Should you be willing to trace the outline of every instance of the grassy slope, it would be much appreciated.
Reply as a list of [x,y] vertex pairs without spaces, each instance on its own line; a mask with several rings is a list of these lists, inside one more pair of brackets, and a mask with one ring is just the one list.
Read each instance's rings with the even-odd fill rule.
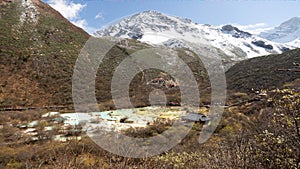
[[70,81],[74,64],[81,48],[89,37],[87,33],[73,25],[54,10],[47,5],[39,1],[34,1],[34,3],[40,13],[38,23],[36,24],[26,22],[22,25],[20,24],[19,17],[23,9],[20,4],[20,0],[12,3],[1,4],[0,13],[1,17],[0,24],[0,64],[1,74],[0,81],[1,85],[0,90],[0,105],[4,107],[17,106],[38,106],[56,104],[67,104],[71,103],[71,99],[70,95],[71,89],[71,85]]
[[300,62],[300,49],[296,49],[277,55],[272,55],[255,58],[243,61],[235,65],[229,69],[226,73],[228,89],[232,90],[241,91],[250,91],[252,88],[255,89],[274,88],[283,86],[285,83],[290,82],[300,77],[300,72],[280,71],[277,69],[293,69],[294,67],[293,62]]

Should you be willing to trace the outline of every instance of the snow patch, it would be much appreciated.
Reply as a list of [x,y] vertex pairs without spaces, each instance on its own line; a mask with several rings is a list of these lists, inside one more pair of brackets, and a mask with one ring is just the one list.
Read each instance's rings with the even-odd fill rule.
[[285,44],[295,47],[300,47],[300,39],[298,38],[299,39],[295,39],[295,40]]
[[38,15],[40,14],[36,7],[34,5],[31,0],[22,0],[22,7],[24,8],[20,17],[20,22],[22,26],[24,22],[37,23],[38,19]]

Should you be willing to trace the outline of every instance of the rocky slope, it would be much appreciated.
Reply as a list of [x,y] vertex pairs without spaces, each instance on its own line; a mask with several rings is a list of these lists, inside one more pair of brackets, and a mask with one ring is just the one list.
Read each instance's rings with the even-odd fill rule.
[[71,103],[71,79],[73,67],[80,50],[89,36],[86,32],[72,24],[56,11],[46,4],[38,0],[0,0],[0,7],[0,68],[1,72],[0,81],[0,107],[31,106],[41,106],[57,104],[58,105]]

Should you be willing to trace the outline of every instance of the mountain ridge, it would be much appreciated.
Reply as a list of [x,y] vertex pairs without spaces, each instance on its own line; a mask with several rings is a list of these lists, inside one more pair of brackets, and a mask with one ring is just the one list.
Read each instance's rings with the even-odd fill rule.
[[95,33],[95,36],[111,36],[119,38],[128,38],[137,39],[144,42],[156,45],[160,45],[171,39],[185,40],[191,42],[208,45],[222,50],[234,60],[241,60],[263,55],[281,53],[288,49],[292,49],[293,47],[283,44],[275,43],[251,34],[245,31],[240,30],[232,25],[216,26],[194,23],[191,19],[177,17],[173,16],[169,16],[160,12],[151,10],[139,13],[125,18],[119,22],[103,28]]

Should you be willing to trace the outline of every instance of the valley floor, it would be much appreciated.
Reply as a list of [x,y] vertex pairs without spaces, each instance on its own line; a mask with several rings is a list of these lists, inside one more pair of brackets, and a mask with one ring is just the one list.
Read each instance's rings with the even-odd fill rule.
[[[285,88],[287,89],[264,90],[258,91],[251,94],[241,93],[230,93],[228,102],[231,106],[226,108],[222,119],[213,135],[208,141],[203,144],[198,143],[199,134],[203,126],[203,123],[195,123],[188,135],[178,144],[169,151],[157,156],[136,159],[123,157],[112,154],[101,148],[86,135],[82,127],[64,128],[63,118],[57,117],[58,113],[53,112],[29,110],[20,112],[1,112],[0,131],[0,168],[7,168],[104,168],[300,168],[300,156],[299,152],[300,142],[300,134],[299,130],[300,118],[300,91],[296,88]],[[155,136],[167,130],[172,124],[173,120],[156,120],[144,127],[134,128],[119,130],[128,136],[145,138]],[[147,112],[148,116],[152,108],[140,108],[138,115]],[[53,139],[54,134],[63,136],[70,139]],[[124,124],[132,124],[133,119],[126,118]],[[106,118],[111,118],[115,116],[109,116],[99,113]],[[177,112],[178,107],[168,109]],[[65,113],[64,118],[73,114]],[[112,143],[107,143],[108,146]]]

